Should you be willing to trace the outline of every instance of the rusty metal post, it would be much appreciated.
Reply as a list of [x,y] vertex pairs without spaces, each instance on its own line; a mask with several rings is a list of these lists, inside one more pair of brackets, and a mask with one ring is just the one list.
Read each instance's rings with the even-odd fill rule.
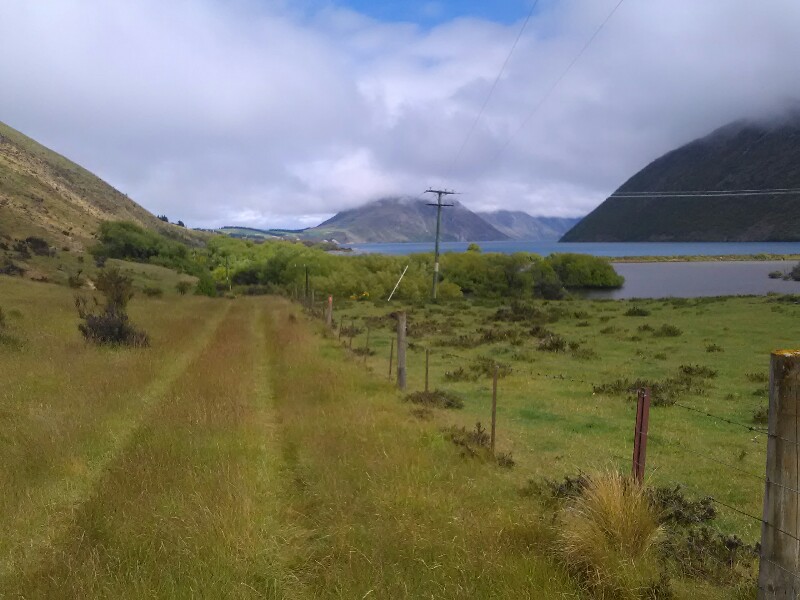
[[800,500],[800,445],[800,358],[800,351],[780,351],[771,354],[770,375],[767,457],[758,588],[758,600],[777,598],[800,598]]
[[406,325],[407,317],[405,312],[399,312],[397,316],[397,385],[400,390],[406,390]]
[[650,397],[650,388],[638,389],[636,424],[635,426],[632,468],[632,474],[634,478],[639,484],[643,483],[644,479],[646,459],[646,452],[649,421]]
[[499,365],[495,364],[494,368],[493,377],[492,398],[491,421],[491,431],[490,446],[493,456],[495,452],[496,428],[496,418],[497,396],[497,387],[499,371]]

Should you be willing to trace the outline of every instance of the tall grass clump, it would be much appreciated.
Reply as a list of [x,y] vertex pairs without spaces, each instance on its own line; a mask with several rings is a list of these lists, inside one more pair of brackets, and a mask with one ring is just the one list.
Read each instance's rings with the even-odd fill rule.
[[656,513],[643,487],[615,472],[590,477],[582,493],[564,507],[562,514],[559,540],[561,556],[568,568],[581,578],[596,597],[607,599],[634,599],[652,596],[659,585],[658,546],[664,534]]

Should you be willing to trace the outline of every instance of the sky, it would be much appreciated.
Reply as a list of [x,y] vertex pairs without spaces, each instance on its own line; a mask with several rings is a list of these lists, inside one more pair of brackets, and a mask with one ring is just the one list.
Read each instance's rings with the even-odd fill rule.
[[[545,216],[581,216],[592,210],[629,177],[657,157],[734,119],[767,116],[800,99],[800,3],[795,0],[624,0],[570,70],[566,69],[620,0],[406,0],[138,0],[132,3],[97,0],[3,0],[0,4],[0,119],[95,173],[151,211],[194,226],[306,227],[315,225],[335,213],[381,197],[419,195],[430,186],[456,189],[463,203],[474,210],[513,209]],[[530,19],[490,98],[489,93],[528,15]]]

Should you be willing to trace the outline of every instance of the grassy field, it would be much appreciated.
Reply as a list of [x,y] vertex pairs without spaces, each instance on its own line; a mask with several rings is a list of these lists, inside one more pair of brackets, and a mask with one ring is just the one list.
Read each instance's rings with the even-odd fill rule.
[[[713,377],[693,377],[686,389],[675,394],[676,405],[651,408],[647,475],[653,484],[682,484],[695,496],[710,495],[754,515],[761,515],[767,436],[691,410],[706,412],[743,425],[764,428],[764,423],[754,422],[754,413],[767,407],[767,379],[770,351],[797,345],[799,303],[780,301],[780,297],[725,298],[606,301],[580,300],[537,304],[544,314],[515,321],[502,318],[496,306],[461,305],[423,308],[407,306],[409,323],[408,390],[423,389],[425,350],[430,350],[430,387],[458,393],[466,402],[463,410],[441,412],[440,418],[470,428],[478,420],[486,426],[490,418],[491,380],[480,364],[497,362],[511,370],[499,380],[498,450],[513,452],[519,477],[559,477],[611,466],[629,471],[635,416],[635,394],[607,392],[600,387],[621,379],[660,382],[680,376],[681,366],[710,368]],[[394,323],[387,315],[398,308],[348,302],[336,315],[346,328],[353,324],[359,332],[352,342],[354,349],[365,347],[368,327],[372,354],[364,360],[369,369],[386,378]],[[758,541],[761,524],[719,505],[718,526],[749,541]],[[536,325],[564,339],[564,351],[542,351],[542,331],[531,333]],[[661,330],[667,324],[677,330]]]
[[[296,306],[277,298],[212,299],[192,297],[135,298],[130,307],[131,320],[151,334],[150,349],[99,349],[85,344],[78,333],[71,289],[3,277],[0,300],[7,322],[0,335],[0,370],[3,374],[0,446],[0,596],[12,598],[492,598],[589,598],[582,584],[557,560],[555,514],[538,500],[519,493],[535,481],[613,465],[628,469],[634,405],[622,395],[593,394],[592,387],[621,377],[663,379],[686,363],[714,368],[719,375],[700,382],[679,402],[746,423],[765,402],[762,378],[772,348],[791,345],[799,306],[765,299],[637,302],[650,316],[624,316],[633,303],[580,301],[537,305],[552,314],[544,326],[579,346],[556,353],[540,351],[529,321],[494,321],[497,308],[468,305],[410,307],[409,389],[422,388],[424,347],[431,348],[431,386],[453,390],[466,400],[462,411],[415,411],[388,382],[389,308],[354,302],[336,318],[370,329],[371,355],[364,358],[344,349],[336,333],[325,335],[321,323],[308,322]],[[675,406],[653,407],[649,456],[653,481],[679,480],[760,515],[760,483],[697,457],[704,453],[759,475],[764,470],[763,437]],[[499,382],[499,450],[512,452],[516,467],[504,469],[485,459],[466,460],[442,432],[442,426],[487,423],[491,381],[469,375],[478,355],[510,365],[513,370]],[[672,575],[674,597],[697,600],[735,597],[725,584]],[[753,541],[758,533],[742,516],[721,512],[717,526]],[[678,337],[656,337],[638,326],[672,324],[683,330]],[[505,331],[506,339],[473,346],[479,328]],[[470,381],[446,381],[443,373],[463,367]],[[366,331],[353,339],[355,349],[366,343]]]

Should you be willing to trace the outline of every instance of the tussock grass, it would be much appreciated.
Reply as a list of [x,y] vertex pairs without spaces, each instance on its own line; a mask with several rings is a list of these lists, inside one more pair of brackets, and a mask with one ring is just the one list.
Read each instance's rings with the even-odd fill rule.
[[579,574],[595,597],[613,599],[634,599],[652,596],[660,580],[658,544],[663,538],[663,531],[645,489],[614,471],[590,477],[581,494],[568,503],[562,513],[558,538],[560,554],[570,569]]

